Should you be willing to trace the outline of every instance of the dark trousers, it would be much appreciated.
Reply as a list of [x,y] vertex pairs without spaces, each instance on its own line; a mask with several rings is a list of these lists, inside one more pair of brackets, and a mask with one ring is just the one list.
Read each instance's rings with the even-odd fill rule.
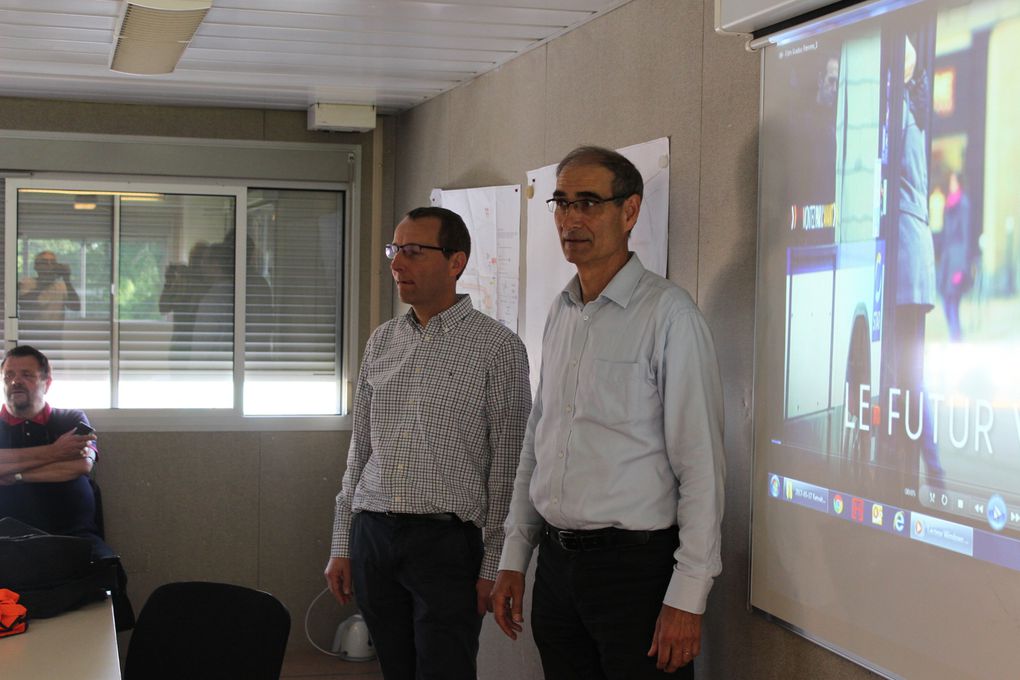
[[664,595],[673,572],[678,536],[676,531],[652,533],[650,541],[643,545],[575,552],[565,550],[547,535],[542,537],[533,592],[532,629],[540,654],[546,680],[639,680],[647,678],[693,678],[693,662],[670,675],[655,668],[656,660],[647,656]]
[[482,559],[481,529],[470,523],[362,512],[353,517],[351,543],[353,584],[357,602],[368,626],[385,680],[473,680],[476,676],[478,640],[482,619],[477,612],[476,584]]

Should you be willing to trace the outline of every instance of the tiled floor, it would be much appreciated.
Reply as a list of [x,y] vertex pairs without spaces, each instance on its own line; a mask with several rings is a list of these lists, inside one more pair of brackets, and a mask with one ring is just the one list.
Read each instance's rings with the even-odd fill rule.
[[377,661],[361,662],[349,662],[308,649],[294,649],[287,652],[281,674],[281,680],[296,680],[300,679],[317,680],[383,680]]

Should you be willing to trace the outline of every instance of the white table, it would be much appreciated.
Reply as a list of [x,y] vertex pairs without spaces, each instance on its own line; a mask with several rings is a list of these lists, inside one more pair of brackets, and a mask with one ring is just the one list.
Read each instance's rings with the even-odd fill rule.
[[111,599],[107,599],[52,618],[31,620],[26,633],[0,639],[0,675],[5,680],[120,680],[119,655]]

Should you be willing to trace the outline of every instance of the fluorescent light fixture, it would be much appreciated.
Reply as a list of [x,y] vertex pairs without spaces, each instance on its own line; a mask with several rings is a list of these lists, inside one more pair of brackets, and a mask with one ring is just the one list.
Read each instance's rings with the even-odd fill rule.
[[163,194],[157,194],[147,195],[139,194],[120,194],[121,202],[158,202],[163,200]]
[[94,210],[98,206],[98,196],[116,196],[123,202],[159,202],[164,200],[164,194],[152,192],[126,192],[102,190],[78,190],[56,189],[41,189],[28,188],[17,190],[20,193],[73,196],[73,206],[75,210]]
[[123,200],[150,201],[155,201],[162,200],[164,195],[161,193],[147,192],[130,192],[95,190],[78,190],[25,188],[19,189],[19,193],[30,193],[64,195],[81,196],[89,196],[95,203],[95,197],[100,196],[119,196]]
[[97,198],[95,194],[79,194],[75,196],[74,203],[74,210],[94,210],[97,206]]
[[116,28],[114,45],[110,65],[111,70],[126,73],[147,75],[172,73],[179,60],[211,6],[213,0],[126,0]]

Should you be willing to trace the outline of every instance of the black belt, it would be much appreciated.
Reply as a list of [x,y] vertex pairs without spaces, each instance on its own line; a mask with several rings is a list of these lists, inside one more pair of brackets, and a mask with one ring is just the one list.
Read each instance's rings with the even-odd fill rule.
[[406,520],[426,520],[450,522],[451,521],[459,521],[458,515],[451,513],[398,513],[386,511],[385,512],[369,511],[361,511],[368,514],[395,519]]
[[602,550],[617,547],[633,546],[646,544],[655,537],[677,532],[677,527],[655,530],[628,530],[612,527],[594,530],[565,530],[546,524],[544,530],[545,535],[564,550],[573,552]]

